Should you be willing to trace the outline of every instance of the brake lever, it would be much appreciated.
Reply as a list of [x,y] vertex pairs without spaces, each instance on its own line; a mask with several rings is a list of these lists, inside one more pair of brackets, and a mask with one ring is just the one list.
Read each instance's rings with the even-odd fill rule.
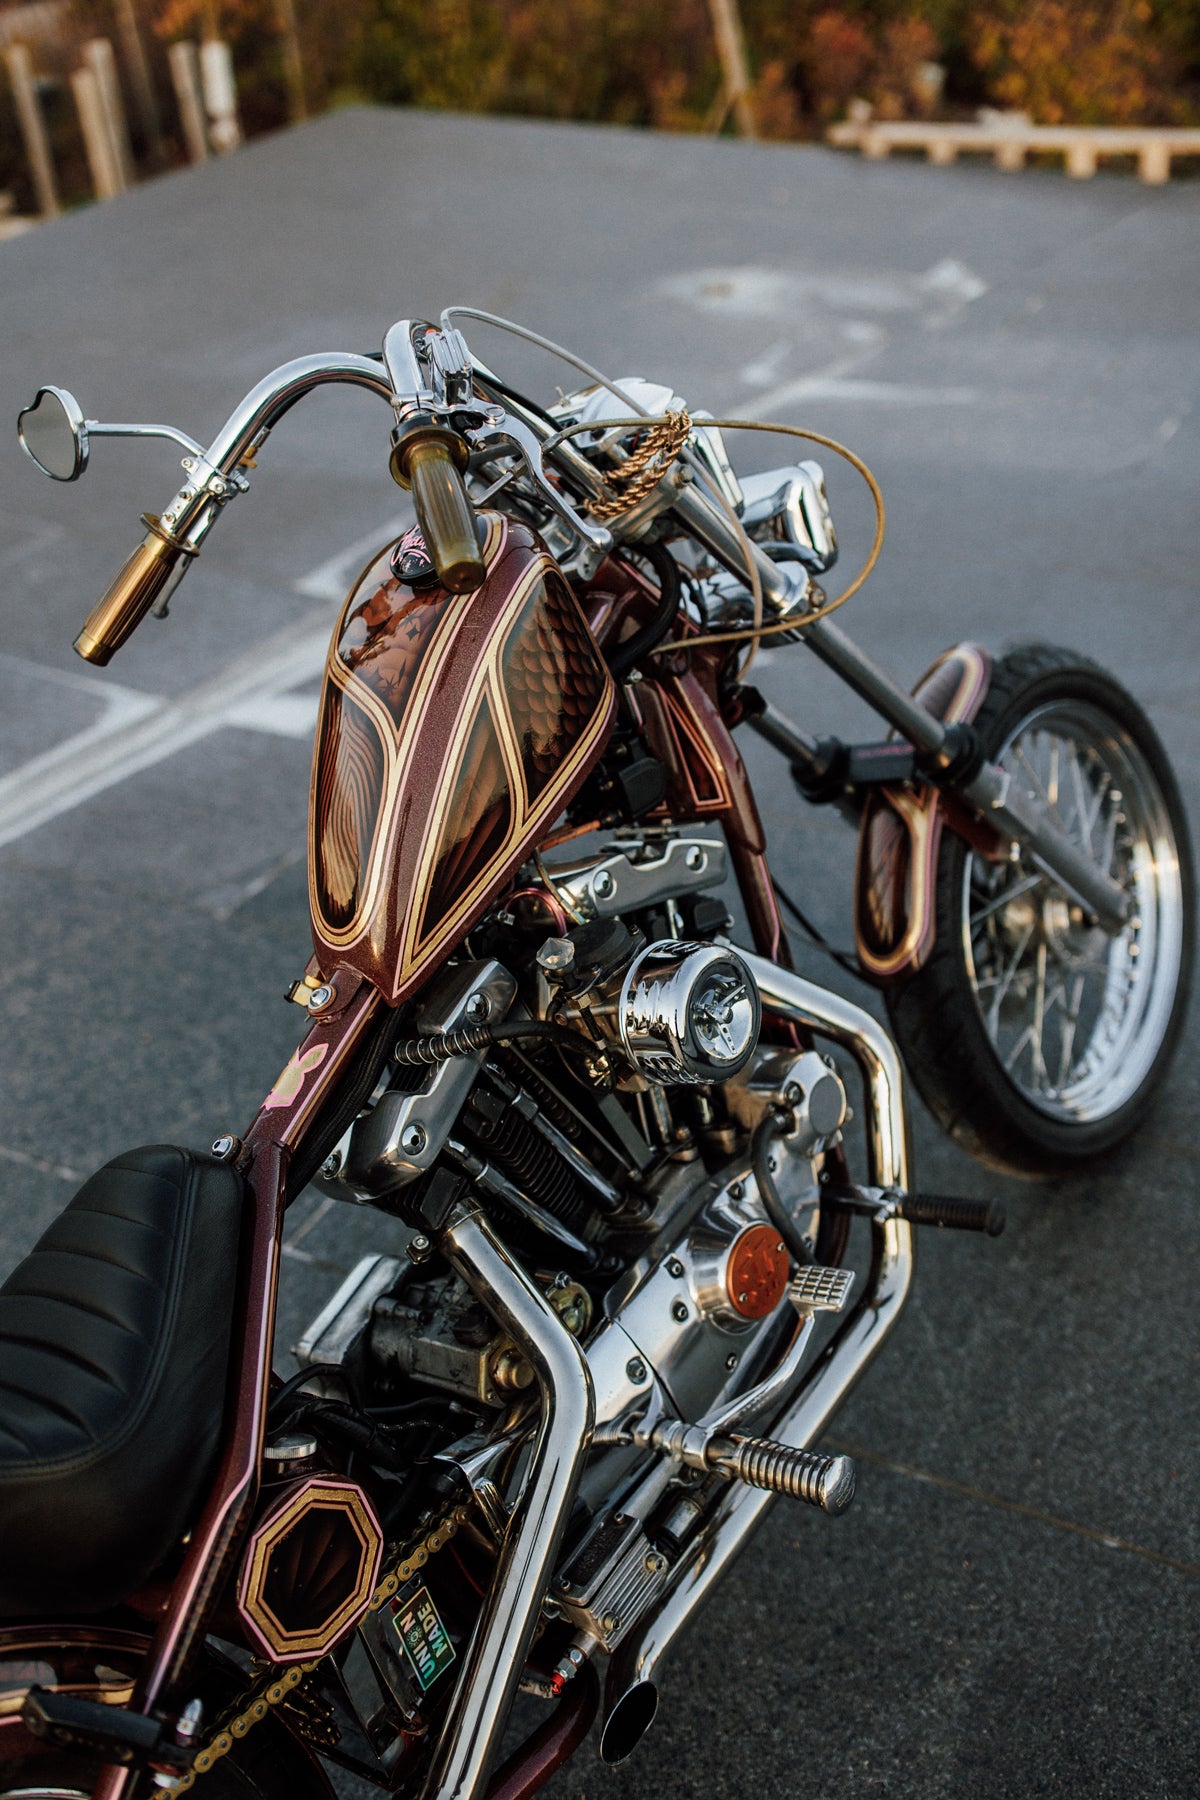
[[521,421],[505,411],[498,420],[466,432],[467,439],[473,450],[486,454],[507,448],[509,454],[514,449],[521,459],[528,475],[549,506],[582,540],[599,557],[613,549],[614,539],[610,531],[583,518],[547,476],[544,465],[541,444],[535,433]]

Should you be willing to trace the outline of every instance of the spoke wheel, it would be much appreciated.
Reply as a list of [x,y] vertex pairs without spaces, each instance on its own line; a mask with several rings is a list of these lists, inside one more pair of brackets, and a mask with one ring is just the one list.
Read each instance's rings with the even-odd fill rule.
[[1072,897],[1024,856],[998,866],[944,832],[936,872],[937,939],[926,966],[888,999],[892,1022],[918,1090],[950,1134],[987,1161],[1022,1173],[1042,1173],[1110,1148],[1137,1125],[1178,1038],[1190,977],[1193,942],[1193,882],[1186,822],[1175,782],[1158,738],[1133,699],[1102,670],[1069,652],[1033,646],[999,660],[977,725],[989,757],[1006,770],[1015,786],[1045,805],[1061,829],[1119,882],[1132,899],[1129,923],[1115,938],[1107,935]]

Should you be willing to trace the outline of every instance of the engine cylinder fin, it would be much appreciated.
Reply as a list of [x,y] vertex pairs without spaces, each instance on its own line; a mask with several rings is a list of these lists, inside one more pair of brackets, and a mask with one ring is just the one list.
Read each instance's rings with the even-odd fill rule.
[[492,1161],[521,1189],[564,1224],[577,1231],[586,1226],[593,1212],[573,1172],[548,1142],[534,1131],[521,1115],[484,1089],[473,1095],[464,1118],[473,1138]]

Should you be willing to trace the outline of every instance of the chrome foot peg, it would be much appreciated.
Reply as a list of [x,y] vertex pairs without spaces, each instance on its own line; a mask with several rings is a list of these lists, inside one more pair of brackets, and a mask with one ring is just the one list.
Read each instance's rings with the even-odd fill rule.
[[646,1447],[676,1458],[696,1470],[716,1473],[772,1493],[802,1501],[835,1516],[846,1510],[855,1496],[855,1469],[850,1459],[842,1455],[829,1456],[767,1440],[741,1436],[675,1420],[661,1420],[639,1441]]
[[748,1487],[760,1487],[770,1494],[784,1494],[837,1517],[838,1512],[845,1512],[855,1495],[855,1467],[848,1456],[821,1456],[815,1451],[795,1451],[787,1444],[772,1444],[771,1438],[714,1438],[707,1448],[708,1467],[734,1481],[745,1481]]
[[855,1280],[854,1270],[809,1265],[801,1269],[792,1280],[788,1289],[789,1298],[796,1311],[802,1314],[826,1311],[839,1314],[844,1308]]
[[825,1455],[757,1438],[716,1438],[706,1448],[707,1466],[731,1479],[812,1505],[835,1517],[846,1511],[855,1494],[855,1470],[852,1461],[844,1455]]

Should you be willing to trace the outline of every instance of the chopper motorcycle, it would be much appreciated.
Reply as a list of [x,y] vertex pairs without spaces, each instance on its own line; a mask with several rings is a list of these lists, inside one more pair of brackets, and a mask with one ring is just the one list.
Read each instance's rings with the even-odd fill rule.
[[[620,1762],[654,1720],[663,1658],[777,1497],[838,1515],[855,1489],[850,1459],[812,1448],[898,1319],[912,1284],[916,1228],[999,1229],[995,1205],[914,1192],[906,1143],[905,1069],[946,1130],[993,1166],[1040,1174],[1112,1148],[1141,1120],[1179,1034],[1194,941],[1191,855],[1177,787],[1158,739],[1134,700],[1092,662],[1050,647],[951,647],[909,695],[839,629],[821,586],[838,553],[820,465],[798,462],[738,480],[717,422],[642,379],[614,382],[524,328],[463,308],[389,329],[380,355],[314,355],[285,363],[252,389],[207,450],[174,428],[90,422],[65,390],[44,387],[19,420],[23,447],[55,479],[77,479],[98,436],[162,436],[185,448],[185,481],[89,617],[75,648],[100,666],[171,596],[287,410],[328,381],[364,387],[389,410],[391,472],[411,494],[417,524],[370,559],[334,624],[316,730],[307,861],[314,954],[290,994],[305,1014],[302,1040],[242,1137],[129,1151],[96,1173],[0,1290],[0,1797],[329,1794],[324,1758],[404,1796],[514,1800],[537,1791],[602,1716],[601,1755]],[[883,990],[894,1038],[867,1011],[793,970],[756,804],[732,732],[742,724],[780,751],[804,800],[837,806],[857,824],[856,968]],[[284,1213],[309,1185],[402,1222],[404,1253],[366,1255],[303,1333],[290,1380],[271,1372]],[[772,637],[803,642],[879,712],[892,734],[874,745],[811,739],[748,684],[747,650]],[[572,361],[587,384],[544,409],[474,357],[455,320],[469,317],[515,332]],[[518,1690],[543,1712],[526,1738],[500,1760]],[[732,877],[748,942],[734,942]]]

